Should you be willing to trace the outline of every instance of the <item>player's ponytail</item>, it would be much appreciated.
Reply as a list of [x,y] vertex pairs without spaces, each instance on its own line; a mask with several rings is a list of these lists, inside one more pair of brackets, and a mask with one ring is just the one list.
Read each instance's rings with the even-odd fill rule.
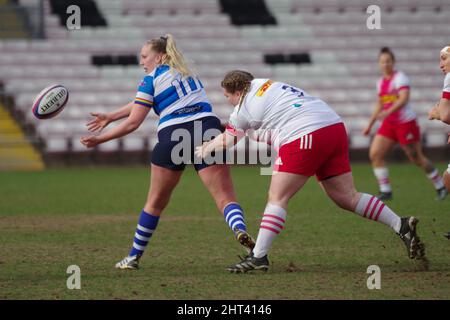
[[168,64],[171,68],[175,69],[179,72],[184,76],[189,76],[193,75],[193,74],[181,52],[177,48],[174,40],[172,34],[167,34],[166,37],[167,41],[166,42],[166,55],[163,59],[163,63]]
[[251,82],[254,78],[252,74],[248,72],[240,70],[234,70],[227,73],[221,83],[221,86],[229,93],[233,94],[237,91],[242,91],[242,93],[239,104],[239,109],[245,97],[250,90]]
[[164,54],[162,60],[162,64],[168,64],[171,68],[176,70],[184,76],[190,76],[194,75],[187,63],[181,52],[177,49],[174,38],[171,34],[168,34],[159,38],[148,41],[147,44],[151,45],[152,50]]

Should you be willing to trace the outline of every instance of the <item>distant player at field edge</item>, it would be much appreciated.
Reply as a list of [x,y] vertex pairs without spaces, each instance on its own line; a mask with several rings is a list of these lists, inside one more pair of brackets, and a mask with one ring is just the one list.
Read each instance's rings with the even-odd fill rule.
[[389,172],[385,160],[386,155],[390,152],[395,145],[399,143],[409,160],[423,170],[433,185],[437,193],[436,200],[443,200],[447,197],[448,192],[444,186],[442,179],[438,171],[431,162],[424,154],[422,149],[420,129],[416,119],[417,117],[410,105],[410,81],[404,72],[395,69],[395,57],[393,52],[389,48],[383,47],[379,54],[379,65],[382,75],[377,84],[378,96],[375,109],[371,117],[367,126],[363,131],[364,136],[369,134],[376,120],[382,121],[380,126],[371,144],[369,154],[375,176],[378,182],[380,192],[378,196],[381,200],[388,200],[392,199],[392,189],[389,177]]

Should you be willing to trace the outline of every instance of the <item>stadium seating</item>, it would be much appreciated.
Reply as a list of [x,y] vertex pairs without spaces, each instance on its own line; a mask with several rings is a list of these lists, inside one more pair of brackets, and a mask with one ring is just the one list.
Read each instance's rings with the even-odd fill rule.
[[[324,99],[343,116],[351,137],[351,147],[356,148],[367,148],[371,139],[360,134],[366,124],[376,99],[375,84],[379,76],[377,62],[378,49],[383,46],[391,46],[397,57],[399,69],[405,71],[412,80],[412,105],[423,127],[425,142],[432,147],[445,145],[446,127],[442,123],[426,121],[427,110],[439,99],[443,77],[438,67],[438,51],[449,42],[448,18],[450,10],[449,1],[431,0],[426,3],[416,0],[374,1],[384,10],[381,17],[382,30],[369,30],[366,26],[367,8],[373,1],[339,0],[266,0],[267,7],[276,20],[277,25],[233,25],[230,16],[221,10],[220,1],[186,0],[96,0],[97,8],[106,21],[106,26],[84,26],[79,30],[70,31],[61,25],[59,17],[52,12],[49,1],[44,1],[46,40],[0,40],[0,79],[5,85],[6,92],[14,97],[17,108],[24,112],[27,122],[36,126],[37,132],[47,143],[46,152],[88,151],[77,142],[80,136],[87,133],[84,125],[89,118],[89,112],[112,110],[132,100],[143,72],[137,65],[111,65],[93,66],[92,56],[136,56],[145,40],[169,33],[174,34],[178,45],[192,63],[206,87],[216,112],[224,123],[231,111],[222,94],[219,81],[229,69],[244,68],[259,77],[269,77],[298,86]],[[70,90],[70,101],[66,109],[53,121],[36,121],[29,110],[34,97],[43,87],[55,82],[67,85]],[[98,149],[106,151],[125,150],[130,151],[155,145],[157,117],[153,113],[137,132],[122,140],[106,144]],[[303,53],[312,63],[265,64],[265,55],[286,55]],[[19,0],[22,5],[33,5],[32,0]]]

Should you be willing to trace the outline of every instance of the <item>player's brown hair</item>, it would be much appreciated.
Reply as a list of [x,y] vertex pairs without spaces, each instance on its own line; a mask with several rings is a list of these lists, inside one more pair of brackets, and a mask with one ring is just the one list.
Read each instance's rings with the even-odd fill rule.
[[152,50],[158,53],[163,53],[162,63],[168,65],[179,72],[184,76],[192,76],[193,74],[181,52],[177,49],[174,38],[171,34],[167,34],[167,35],[147,41],[146,45],[150,45]]
[[382,54],[389,54],[391,57],[394,63],[395,61],[395,56],[392,50],[388,47],[382,47],[380,50],[379,54],[379,58]]
[[245,91],[249,89],[251,81],[255,78],[251,73],[245,71],[239,70],[234,70],[227,73],[221,83],[221,86],[225,89],[230,93],[233,94],[237,91]]
[[239,106],[240,107],[244,98],[250,89],[251,81],[255,78],[251,73],[241,70],[234,70],[227,73],[221,83],[221,86],[229,93],[233,94],[237,91],[242,91],[242,95],[240,99]]

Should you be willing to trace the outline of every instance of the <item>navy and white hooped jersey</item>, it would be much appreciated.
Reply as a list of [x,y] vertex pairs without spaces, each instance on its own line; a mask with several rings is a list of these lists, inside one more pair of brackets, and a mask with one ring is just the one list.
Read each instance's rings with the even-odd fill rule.
[[158,125],[158,131],[166,127],[177,124],[188,122],[208,116],[216,116],[212,111],[212,107],[210,102],[206,95],[204,88],[200,80],[194,76],[190,77],[183,77],[177,70],[170,70],[170,66],[166,65],[160,65],[144,78],[140,85],[134,102],[137,104],[152,108],[160,118]]

